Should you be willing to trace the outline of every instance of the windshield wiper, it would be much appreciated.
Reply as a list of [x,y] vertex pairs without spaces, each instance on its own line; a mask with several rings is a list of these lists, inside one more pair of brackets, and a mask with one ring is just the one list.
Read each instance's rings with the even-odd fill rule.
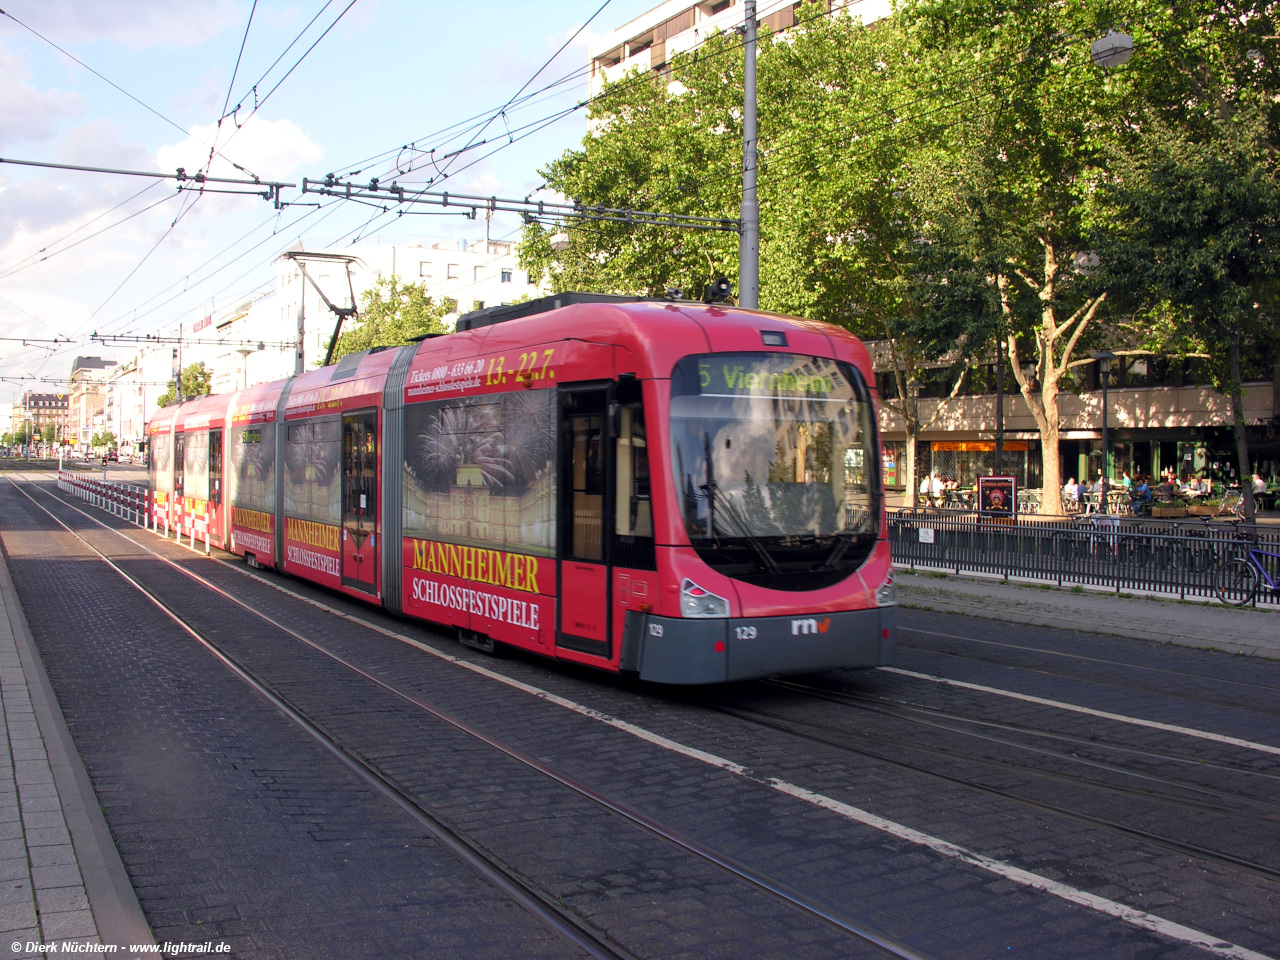
[[815,568],[812,572],[825,572],[834,569],[836,563],[841,559],[848,549],[853,543],[855,538],[847,535],[840,539],[837,533],[838,541],[835,546],[825,559],[822,564]]
[[716,527],[714,506],[718,504],[738,528],[740,538],[746,541],[758,556],[761,565],[768,573],[779,573],[779,568],[777,563],[759,538],[750,532],[748,525],[728,496],[720,491],[715,478],[709,434],[704,433],[704,452],[707,468],[707,482],[699,486],[709,495],[711,508],[710,515],[709,532],[714,539],[718,537]]

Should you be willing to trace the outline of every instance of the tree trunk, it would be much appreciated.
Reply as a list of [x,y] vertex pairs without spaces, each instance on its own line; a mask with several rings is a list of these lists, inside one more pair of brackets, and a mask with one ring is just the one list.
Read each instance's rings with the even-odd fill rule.
[[1230,339],[1230,372],[1231,378],[1230,391],[1231,410],[1235,434],[1239,471],[1241,493],[1245,519],[1251,522],[1255,520],[1255,504],[1252,489],[1252,477],[1248,452],[1246,428],[1244,415],[1240,363],[1240,335],[1238,330],[1233,330]]
[[1039,404],[1032,403],[1031,398],[1024,393],[1041,433],[1042,469],[1041,514],[1051,516],[1063,515],[1061,496],[1063,483],[1061,477],[1061,464],[1059,450],[1060,427],[1058,407],[1058,392],[1055,385],[1045,384],[1042,390]]
[[907,496],[906,501],[912,510],[916,510],[918,482],[917,480],[916,453],[917,424],[910,418],[904,418],[907,436],[906,445],[906,478]]

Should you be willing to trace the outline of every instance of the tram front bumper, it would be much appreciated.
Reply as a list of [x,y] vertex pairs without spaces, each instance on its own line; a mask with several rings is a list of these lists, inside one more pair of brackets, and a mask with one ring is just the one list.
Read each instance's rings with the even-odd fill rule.
[[894,606],[808,616],[719,619],[687,619],[628,613],[622,653],[622,669],[638,672],[641,679],[674,684],[702,684],[751,679],[774,675],[805,673],[837,668],[867,668],[890,664],[894,650]]

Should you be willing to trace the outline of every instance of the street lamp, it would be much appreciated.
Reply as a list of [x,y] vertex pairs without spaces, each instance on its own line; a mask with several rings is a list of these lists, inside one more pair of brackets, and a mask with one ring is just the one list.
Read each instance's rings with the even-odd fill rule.
[[917,471],[916,466],[918,462],[917,449],[917,433],[919,421],[918,410],[918,400],[923,384],[913,375],[906,385],[906,389],[911,401],[911,418],[907,424],[908,455],[913,468],[910,477],[910,497],[911,509],[915,511],[917,504]]
[[243,384],[243,389],[247,389],[248,383],[247,357],[251,354],[265,349],[265,344],[260,342],[255,346],[242,346],[235,351],[241,356],[242,360]]
[[1109,28],[1106,35],[1094,41],[1091,45],[1091,58],[1094,64],[1105,69],[1121,66],[1128,62],[1134,49],[1134,41],[1132,37],[1122,32],[1118,32]]
[[1109,375],[1111,362],[1116,359],[1116,355],[1104,347],[1091,357],[1098,362],[1102,385],[1102,395],[1103,399],[1102,412],[1102,504],[1106,504],[1109,471],[1108,466],[1109,447],[1108,442],[1108,395]]

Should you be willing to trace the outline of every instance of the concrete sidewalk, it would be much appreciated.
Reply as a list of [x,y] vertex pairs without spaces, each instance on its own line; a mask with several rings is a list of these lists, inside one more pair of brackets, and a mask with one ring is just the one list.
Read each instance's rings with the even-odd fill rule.
[[86,772],[77,753],[30,632],[5,563],[0,556],[0,712],[4,734],[0,739],[0,950],[6,958],[60,956],[67,952],[63,943],[117,945],[116,957],[131,958],[128,946],[155,943],[119,857]]
[[902,606],[1064,629],[1149,640],[1271,658],[1280,658],[1280,608],[1228,608],[1215,601],[1189,601],[1117,594],[1100,588],[1063,587],[1004,580],[999,578],[938,573],[908,573],[899,568],[895,576]]

